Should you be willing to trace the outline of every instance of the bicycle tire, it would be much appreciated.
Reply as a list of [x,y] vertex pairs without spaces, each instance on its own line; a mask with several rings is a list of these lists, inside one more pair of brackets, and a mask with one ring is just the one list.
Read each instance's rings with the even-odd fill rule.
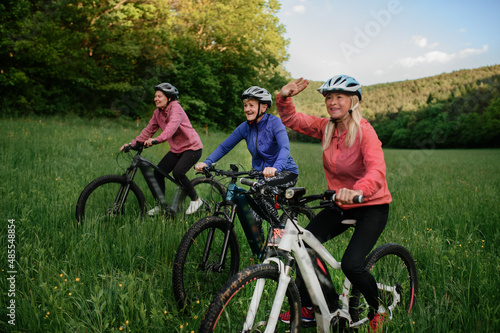
[[[316,215],[314,211],[310,208],[306,206],[299,206],[297,207],[291,207],[287,208],[287,211],[291,211],[290,212],[297,217],[297,221],[300,226],[305,227],[309,224]],[[287,214],[283,213],[280,218],[282,225],[286,225]]]
[[[365,262],[365,269],[369,270],[377,282],[385,285],[396,286],[401,299],[400,303],[396,307],[392,312],[393,316],[397,317],[404,312],[409,313],[413,310],[418,292],[418,279],[415,261],[408,250],[399,244],[389,243],[378,247],[370,253]],[[355,322],[366,317],[368,313],[368,308],[361,293],[354,287],[352,290],[351,298],[349,303],[351,318]],[[383,306],[387,309],[389,304],[393,302],[393,294],[379,290],[379,300]]]
[[[227,281],[232,276],[238,272],[240,260],[240,253],[237,235],[231,223],[223,218],[214,216],[209,216],[202,219],[190,227],[182,239],[177,250],[173,267],[172,276],[174,296],[180,309],[184,308],[189,304],[208,299],[212,299],[217,292]],[[209,257],[204,265],[201,263],[208,235],[212,231],[214,232]],[[221,253],[225,237],[227,230],[229,234],[225,266],[221,268],[217,266],[221,257]]]
[[[191,182],[197,194],[203,201],[203,206],[199,208],[197,212],[188,216],[194,220],[198,220],[203,217],[213,215],[216,203],[221,202],[225,199],[226,191],[225,187],[220,182],[213,178],[208,178],[203,176],[192,179]],[[184,189],[181,193],[179,201],[178,213],[184,214],[189,206],[191,199]]]
[[[91,217],[93,219],[99,220],[125,214],[125,210],[133,216],[140,217],[144,216],[146,209],[146,200],[142,191],[134,182],[128,182],[125,177],[117,175],[105,175],[90,182],[84,189],[79,196],[76,207],[76,218],[79,224],[83,224],[85,218]],[[125,198],[126,204],[119,213],[116,210],[116,202],[124,197],[120,191],[130,184],[130,190],[127,195],[134,194],[136,200],[133,200],[129,197]]]
[[[199,331],[203,333],[214,332],[263,332],[267,324],[267,320],[274,300],[280,274],[277,265],[273,264],[259,264],[245,268],[234,276],[220,291],[214,299],[206,312]],[[289,309],[291,315],[289,325],[279,321],[276,330],[278,332],[298,332],[300,328],[300,310],[301,306],[299,292],[293,280],[290,280],[282,306],[282,309]],[[255,314],[256,317],[252,328],[248,330],[243,330],[243,325],[245,321],[255,286],[256,282],[262,279],[265,280],[265,284],[262,297]]]

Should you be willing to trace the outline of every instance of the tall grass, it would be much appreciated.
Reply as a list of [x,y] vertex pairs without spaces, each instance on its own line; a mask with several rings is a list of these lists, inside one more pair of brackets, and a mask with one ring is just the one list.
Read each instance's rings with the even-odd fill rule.
[[[131,217],[117,223],[87,223],[78,228],[74,215],[76,201],[83,187],[96,177],[106,174],[118,174],[123,171],[116,162],[116,155],[121,145],[136,136],[140,130],[135,124],[108,120],[93,120],[32,117],[27,119],[3,119],[0,128],[4,141],[0,149],[0,209],[2,220],[0,226],[1,270],[0,331],[39,332],[195,332],[210,300],[202,300],[185,313],[178,313],[172,294],[171,281],[172,263],[178,243],[187,229],[194,221],[182,218],[168,219],[160,217],[137,220]],[[418,266],[420,289],[415,315],[396,319],[389,324],[390,332],[496,332],[500,329],[499,270],[499,211],[496,203],[500,185],[500,150],[385,150],[388,181],[393,198],[389,222],[378,243],[394,242],[402,244],[412,252]],[[292,154],[300,167],[299,185],[307,187],[309,193],[318,193],[326,188],[319,144],[292,143]],[[7,295],[10,285],[7,251],[8,219],[15,219],[16,255],[15,297]],[[223,169],[236,162],[250,168],[250,157],[243,142],[217,165]],[[199,131],[204,143],[203,160],[227,135],[220,133],[206,133],[204,129]],[[339,260],[350,236],[349,232],[328,243],[328,247]],[[157,163],[168,149],[166,145],[147,150],[143,155]],[[15,325],[9,325],[7,304],[15,299]],[[137,177],[140,186],[147,195],[147,188],[141,177]],[[243,248],[244,256],[250,257],[249,251]],[[188,176],[195,177],[194,170]]]

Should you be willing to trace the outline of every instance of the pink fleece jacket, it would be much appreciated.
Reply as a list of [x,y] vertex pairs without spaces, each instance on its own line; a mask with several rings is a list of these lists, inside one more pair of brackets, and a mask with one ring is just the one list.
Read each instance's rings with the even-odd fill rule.
[[150,138],[161,128],[163,132],[155,139],[160,143],[168,141],[170,145],[170,150],[174,153],[181,153],[187,150],[198,150],[203,148],[203,145],[199,136],[192,126],[187,115],[178,101],[172,101],[163,112],[156,108],[149,123],[141,132],[131,144],[135,144],[135,141],[143,142]]
[[[342,132],[339,137],[336,129],[330,145],[323,153],[323,164],[329,189],[338,191],[340,188],[344,188],[363,191],[365,199],[364,204],[343,205],[343,210],[368,205],[389,204],[392,200],[386,181],[386,167],[381,143],[373,127],[363,118],[361,122],[362,140],[358,135],[352,147],[346,147],[345,142],[347,131]],[[279,114],[284,125],[300,133],[323,140],[324,132],[329,119],[297,113],[291,98],[282,99],[278,94],[276,99]]]

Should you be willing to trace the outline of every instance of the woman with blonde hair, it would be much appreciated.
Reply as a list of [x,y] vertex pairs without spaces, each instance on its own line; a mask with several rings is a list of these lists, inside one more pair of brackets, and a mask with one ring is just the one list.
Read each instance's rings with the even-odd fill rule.
[[[341,261],[342,269],[345,275],[364,296],[370,307],[370,332],[380,331],[386,316],[385,311],[378,303],[378,291],[374,277],[364,267],[365,258],[374,246],[383,230],[388,218],[389,204],[392,200],[386,181],[386,167],[381,143],[372,126],[363,118],[359,104],[362,99],[361,85],[352,77],[345,75],[337,75],[325,82],[318,90],[324,96],[326,109],[330,118],[315,117],[296,112],[291,97],[297,95],[307,87],[310,82],[302,79],[289,83],[283,87],[277,97],[277,107],[283,124],[296,131],[322,140],[323,164],[329,189],[336,191],[336,207],[324,209],[310,222],[306,229],[310,231],[323,243],[348,230],[352,225],[346,224],[345,220],[356,220],[356,227]],[[304,325],[314,325],[314,306],[299,275],[297,280],[302,302],[302,320]],[[364,202],[353,204],[353,198],[358,195],[364,195]],[[289,322],[290,316],[288,312],[280,315],[280,321]]]

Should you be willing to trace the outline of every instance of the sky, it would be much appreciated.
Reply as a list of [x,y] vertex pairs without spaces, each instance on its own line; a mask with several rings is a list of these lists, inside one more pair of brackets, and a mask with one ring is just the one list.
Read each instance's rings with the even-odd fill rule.
[[389,82],[417,79],[460,70],[500,64],[500,0],[350,0],[278,0],[282,7],[277,16],[286,29],[285,37],[290,43],[287,50],[290,56],[285,66],[294,79],[301,77],[315,81],[325,81],[334,75],[345,74],[352,76],[363,85],[370,85]]

